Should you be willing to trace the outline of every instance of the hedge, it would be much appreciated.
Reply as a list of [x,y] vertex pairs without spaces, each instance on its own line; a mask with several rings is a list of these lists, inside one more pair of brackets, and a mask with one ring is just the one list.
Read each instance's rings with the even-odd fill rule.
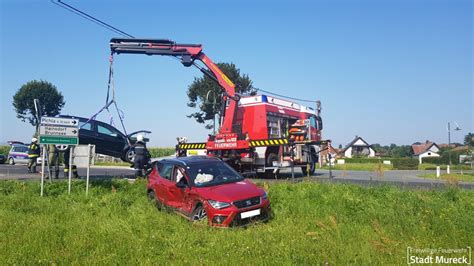
[[[440,157],[428,157],[422,158],[422,162],[424,163],[439,164],[449,164],[449,152],[447,151],[443,151]],[[459,155],[468,154],[468,150],[458,150],[454,151],[451,151],[451,163],[454,164],[459,164]]]
[[391,160],[393,167],[394,170],[417,170],[418,168],[419,162],[417,159],[411,158],[392,158]]
[[384,159],[385,160],[390,160],[390,158],[386,159],[372,158],[340,158],[342,159],[346,162],[344,163],[382,163]]
[[445,161],[443,157],[424,157],[426,158],[422,158],[422,163],[433,164],[439,165],[440,164],[449,164],[449,157],[448,159],[445,163],[444,161]]

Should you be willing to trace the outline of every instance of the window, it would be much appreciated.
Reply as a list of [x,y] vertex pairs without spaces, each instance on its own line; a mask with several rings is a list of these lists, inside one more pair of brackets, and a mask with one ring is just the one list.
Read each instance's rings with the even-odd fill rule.
[[171,164],[164,164],[160,167],[159,168],[159,172],[160,176],[166,179],[171,180],[172,180],[171,175],[173,167],[173,165]]
[[214,186],[226,183],[238,182],[244,179],[237,172],[224,162],[219,161],[217,162],[204,162],[196,163],[192,165],[188,169],[189,176],[191,183],[198,187],[209,186]]
[[102,125],[98,125],[97,129],[99,133],[115,137],[118,136],[118,132],[115,130],[111,128],[106,127]]
[[13,146],[12,152],[26,153],[28,151],[28,147],[20,146],[15,146],[14,148]]
[[316,117],[317,127],[315,127],[319,130],[322,130],[323,128],[323,123],[321,117],[317,116],[319,117]]
[[170,181],[173,181],[177,183],[183,178],[184,178],[185,174],[185,169],[184,169],[181,167],[177,166],[176,168],[175,166],[175,169],[172,180]]
[[313,116],[310,117],[310,122],[311,126],[317,129],[316,118]]
[[83,121],[79,123],[79,128],[82,129],[92,131],[92,124],[91,122],[87,122],[87,123]]

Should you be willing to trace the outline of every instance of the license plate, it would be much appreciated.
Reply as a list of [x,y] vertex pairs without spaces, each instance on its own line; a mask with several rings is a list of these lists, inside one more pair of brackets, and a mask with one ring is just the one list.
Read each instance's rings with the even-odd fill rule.
[[255,216],[260,215],[260,209],[258,209],[254,210],[245,212],[243,212],[239,215],[241,215],[241,219],[243,219]]

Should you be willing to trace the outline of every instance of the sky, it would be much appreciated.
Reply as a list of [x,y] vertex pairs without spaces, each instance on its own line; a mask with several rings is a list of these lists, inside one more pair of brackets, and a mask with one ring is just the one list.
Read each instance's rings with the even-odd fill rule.
[[[334,145],[347,145],[357,134],[370,143],[408,145],[429,140],[439,143],[448,143],[447,122],[459,124],[461,131],[451,131],[451,142],[462,142],[465,135],[473,130],[473,1],[449,0],[393,0],[368,1],[346,0],[324,1],[93,1],[64,0],[69,4],[137,37],[174,40],[178,42],[203,44],[203,51],[215,62],[232,62],[252,79],[255,87],[289,96],[322,101],[323,137],[332,140]],[[34,132],[33,126],[18,119],[12,105],[12,97],[21,86],[31,80],[45,80],[54,84],[64,96],[66,103],[61,114],[89,117],[105,105],[110,51],[109,39],[120,36],[55,5],[49,1],[1,0],[0,56],[1,60],[0,123],[0,144],[10,140],[28,141]],[[203,142],[211,131],[186,116],[195,111],[187,106],[187,87],[202,74],[196,68],[186,68],[172,58],[125,54],[114,57],[116,100],[125,115],[125,124],[129,132],[142,129],[151,130],[150,146],[175,146],[177,136],[187,136],[190,141]],[[109,122],[109,115],[105,112],[98,119]]]

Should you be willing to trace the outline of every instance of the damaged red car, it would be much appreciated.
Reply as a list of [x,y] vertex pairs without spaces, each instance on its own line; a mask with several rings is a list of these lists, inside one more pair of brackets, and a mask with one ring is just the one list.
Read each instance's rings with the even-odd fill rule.
[[147,193],[149,198],[154,201],[159,209],[170,208],[192,221],[207,221],[209,225],[222,227],[239,226],[258,221],[268,221],[271,211],[269,199],[265,191],[243,177],[227,164],[216,158],[201,156],[193,156],[189,157],[180,157],[173,159],[166,159],[155,162],[149,175],[147,187]]

